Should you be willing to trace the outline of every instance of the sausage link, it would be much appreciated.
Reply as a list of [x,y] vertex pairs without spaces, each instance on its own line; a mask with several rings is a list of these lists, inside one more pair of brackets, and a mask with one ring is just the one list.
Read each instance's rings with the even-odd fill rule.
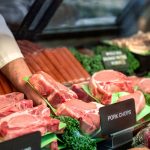
[[59,73],[61,76],[62,74],[62,76],[65,80],[65,82],[69,82],[71,79],[71,78],[66,71],[66,69],[65,71],[62,67],[62,63],[61,65],[62,62],[58,62],[56,58],[55,60],[55,57],[53,53],[47,49],[42,52],[45,54],[45,55],[53,65]]

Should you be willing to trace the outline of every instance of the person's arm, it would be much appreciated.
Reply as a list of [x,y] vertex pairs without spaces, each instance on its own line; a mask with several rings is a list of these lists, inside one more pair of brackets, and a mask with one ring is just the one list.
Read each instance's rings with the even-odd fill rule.
[[24,82],[23,77],[32,75],[31,72],[28,67],[23,58],[20,58],[16,59],[7,64],[2,68],[1,69],[1,70],[6,77],[7,75],[7,77],[12,83],[19,91],[24,93],[27,97],[28,99],[32,99],[35,105],[38,105],[42,103],[45,104],[39,96]]
[[[32,74],[25,61],[24,62],[24,58],[18,46],[16,41],[11,32],[7,26],[2,16],[0,16],[0,24],[2,28],[0,30],[0,68],[2,72],[12,83],[18,90],[22,92],[26,95],[28,99],[32,99],[33,100],[35,104],[39,104],[44,103],[40,97],[23,81],[23,77],[32,75]],[[1,30],[2,29],[4,30]]]

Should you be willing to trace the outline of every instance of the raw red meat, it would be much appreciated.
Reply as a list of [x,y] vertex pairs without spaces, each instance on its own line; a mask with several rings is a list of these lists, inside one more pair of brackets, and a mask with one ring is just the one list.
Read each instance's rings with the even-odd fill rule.
[[119,98],[118,102],[121,101],[122,101],[133,98],[135,102],[136,115],[137,114],[140,112],[141,112],[141,111],[145,106],[145,98],[142,92],[140,91],[135,91],[135,92],[128,95],[123,96],[120,98]]
[[24,99],[24,94],[19,92],[14,92],[12,93],[7,94],[3,95],[0,95],[0,111],[3,107],[10,106],[11,106],[15,103],[23,99]]
[[[50,77],[52,76],[49,76],[49,80],[51,80],[51,82],[47,81],[48,80],[44,77],[46,76],[43,76],[42,72],[38,72],[40,73],[34,74],[29,78],[29,81],[40,94],[44,96],[47,96],[53,92],[54,90],[53,86],[55,86],[55,82],[53,78]],[[52,81],[54,84],[51,84]]]
[[128,77],[129,79],[132,83],[133,87],[137,86],[139,90],[140,89],[142,92],[146,93],[150,93],[150,78],[142,78],[134,76],[130,76],[132,77]]
[[142,79],[136,76],[128,76],[128,78],[131,82],[133,88],[138,85],[138,84],[140,81]]
[[99,108],[103,106],[103,105],[93,102],[87,103],[83,101],[75,99],[70,100],[72,101],[68,101],[60,105],[61,106],[57,109],[57,113],[58,117],[60,115],[69,116],[78,119],[80,121],[80,125],[83,132],[90,134],[100,127],[100,121],[99,112]]
[[143,91],[145,93],[150,93],[150,78],[142,78],[137,85],[141,91]]
[[[15,103],[14,102],[11,106],[9,105],[3,106],[3,109],[1,104],[0,114],[0,118],[3,117],[4,117],[12,113],[24,110],[28,108],[32,108],[33,106],[33,101],[31,100],[23,100],[19,101]],[[4,99],[4,101],[6,100],[8,99]]]
[[56,139],[55,141],[51,142],[50,145],[50,150],[59,150],[58,145],[58,143]]
[[79,99],[86,102],[90,102],[95,101],[92,97],[87,94],[82,88],[83,85],[87,85],[90,83],[88,82],[81,82],[83,83],[73,84],[71,87],[71,89],[77,94],[78,98]]
[[112,93],[124,91],[132,93],[134,91],[132,87],[131,81],[123,74],[117,71],[111,70],[102,70],[104,71],[100,71],[94,74],[93,75],[90,80],[89,83],[89,87],[92,94],[95,97],[103,104],[110,104],[111,100]]
[[40,131],[42,135],[49,131],[52,132],[57,131],[59,127],[59,120],[51,118],[50,117],[50,109],[43,105],[39,105],[39,106],[27,109],[26,110],[14,113],[11,114],[3,118],[1,118],[0,123],[0,134],[4,140],[6,140],[14,138],[20,136],[24,134],[30,133],[36,131]]
[[45,73],[41,71],[37,73],[32,75],[29,80],[29,81],[34,87],[42,96],[46,97],[53,107],[57,108],[59,105],[60,104],[65,102],[69,100],[74,98],[78,98],[76,94],[71,90],[60,83],[55,81],[51,76],[46,73]]
[[22,93],[17,92],[13,92],[13,93],[6,94],[4,95],[0,95],[0,118],[8,115],[14,112],[20,111],[22,110],[26,110],[24,109],[29,108],[33,107],[33,104],[32,100],[25,100],[24,98],[24,94]]

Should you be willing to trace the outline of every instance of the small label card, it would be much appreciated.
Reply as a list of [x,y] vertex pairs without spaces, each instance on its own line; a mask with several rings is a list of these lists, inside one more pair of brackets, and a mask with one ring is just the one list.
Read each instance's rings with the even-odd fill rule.
[[127,100],[113,104],[103,107],[101,107],[99,111],[100,115],[101,133],[105,135],[109,135],[116,132],[132,127],[136,123],[136,119],[135,106],[134,99],[129,99]]
[[41,150],[40,146],[41,144],[41,136],[40,132],[37,131],[37,132],[32,133],[28,134],[15,138],[11,140],[10,140],[0,143],[0,150]]
[[120,50],[117,50],[113,51],[103,51],[101,52],[102,58],[103,64],[104,62],[105,69],[114,69],[120,71],[126,71],[128,68],[127,57],[126,53]]

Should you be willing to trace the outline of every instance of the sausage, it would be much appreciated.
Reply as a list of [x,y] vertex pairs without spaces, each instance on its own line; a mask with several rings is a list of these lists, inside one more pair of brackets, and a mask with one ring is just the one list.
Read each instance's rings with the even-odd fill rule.
[[30,49],[25,46],[22,41],[17,41],[19,47],[23,53],[24,54],[26,54],[31,53]]
[[[65,80],[64,79],[56,69],[53,65],[52,63],[51,65],[51,63],[47,57],[45,56],[43,52],[41,52],[38,54],[42,60],[48,68],[50,72],[50,75],[52,75],[52,77],[56,80],[60,82],[64,82]],[[49,52],[51,52],[50,50]]]
[[36,73],[35,69],[34,69],[30,63],[29,63],[27,59],[25,59],[26,62],[32,74]]
[[49,60],[60,74],[62,75],[66,82],[70,81],[71,79],[71,78],[66,71],[66,70],[63,69],[62,66],[61,62],[58,62],[56,58],[55,60],[55,57],[53,53],[47,49],[42,52],[45,54],[45,57],[46,55]]
[[47,66],[45,66],[44,62],[42,60],[39,56],[40,55],[35,54],[33,55],[32,53],[32,58],[35,63],[38,64],[42,71],[43,71],[49,74],[49,68],[48,70]]
[[63,50],[63,51],[67,58],[68,57],[70,61],[70,63],[73,64],[71,65],[75,67],[73,67],[74,71],[75,73],[76,71],[76,74],[79,78],[80,81],[82,81],[90,77],[90,76],[87,72],[77,60],[70,51],[66,48],[61,48],[60,51]]
[[25,60],[27,63],[31,68],[31,69],[34,73],[42,70],[40,66],[36,63],[32,57],[32,56],[33,55],[29,54],[25,56]]
[[18,91],[11,83],[10,85],[12,92],[17,92]]
[[63,68],[64,68],[71,78],[72,79],[68,82],[72,83],[77,81],[78,79],[78,77],[74,71],[72,66],[68,60],[69,58],[64,56],[64,52],[62,50],[56,49],[54,50],[53,51],[54,55],[57,60],[57,61],[61,62]]
[[5,93],[2,87],[1,82],[0,85],[0,95],[6,94]]
[[0,73],[0,85],[1,85],[3,90],[5,94],[13,92],[12,91],[10,85],[9,86],[10,82],[1,74],[3,73]]
[[31,49],[32,52],[38,51],[43,48],[39,45],[27,40],[23,40],[23,44],[29,49]]

